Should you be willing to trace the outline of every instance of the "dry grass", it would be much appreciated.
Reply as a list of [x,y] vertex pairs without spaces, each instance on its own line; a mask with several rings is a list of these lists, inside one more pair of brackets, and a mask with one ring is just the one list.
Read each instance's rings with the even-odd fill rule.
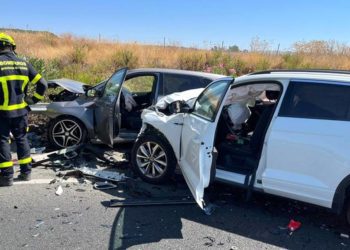
[[[257,70],[292,68],[350,69],[350,48],[334,41],[316,41],[295,43],[291,53],[278,53],[267,50],[268,45],[264,44],[264,50],[252,52],[238,52],[216,51],[183,48],[174,46],[167,47],[105,41],[99,42],[95,40],[79,38],[66,34],[59,37],[47,32],[28,32],[8,30],[6,31],[16,39],[18,53],[28,58],[40,72],[49,78],[56,77],[68,77],[86,82],[95,83],[105,78],[120,66],[127,66],[131,68],[140,67],[156,67],[177,68],[212,72],[226,74],[245,74]],[[256,39],[253,45],[259,49]]]

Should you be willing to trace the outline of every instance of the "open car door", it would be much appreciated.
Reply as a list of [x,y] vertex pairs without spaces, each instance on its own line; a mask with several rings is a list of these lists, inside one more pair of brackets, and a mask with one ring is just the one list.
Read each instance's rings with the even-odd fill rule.
[[231,80],[220,80],[209,85],[201,94],[196,101],[192,112],[185,114],[182,132],[181,143],[181,153],[179,164],[185,179],[196,201],[202,209],[205,209],[204,193],[204,189],[209,186],[210,182],[215,178],[215,173],[216,153],[214,153],[214,142],[219,115],[218,115],[221,111],[222,102],[225,95],[230,84]]
[[118,124],[117,107],[116,108],[118,98],[120,94],[121,86],[124,81],[127,72],[127,68],[123,68],[116,71],[110,78],[106,83],[101,95],[95,103],[95,133],[100,140],[104,143],[112,147],[113,145],[113,140],[118,133],[119,128]]

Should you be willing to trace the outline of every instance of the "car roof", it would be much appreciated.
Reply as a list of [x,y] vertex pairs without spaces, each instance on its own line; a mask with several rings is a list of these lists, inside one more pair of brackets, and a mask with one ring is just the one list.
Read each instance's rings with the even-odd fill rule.
[[337,81],[346,82],[350,83],[350,71],[343,71],[321,70],[273,70],[269,71],[255,72],[254,73],[246,75],[236,78],[236,81],[239,82],[249,80],[268,80],[289,79],[312,80],[317,81]]
[[163,73],[176,74],[180,74],[194,76],[204,77],[213,80],[220,78],[225,77],[225,75],[214,74],[210,73],[193,71],[187,70],[172,69],[164,68],[137,68],[139,69],[134,69],[128,70],[128,74],[137,73],[146,73],[144,72],[153,73]]

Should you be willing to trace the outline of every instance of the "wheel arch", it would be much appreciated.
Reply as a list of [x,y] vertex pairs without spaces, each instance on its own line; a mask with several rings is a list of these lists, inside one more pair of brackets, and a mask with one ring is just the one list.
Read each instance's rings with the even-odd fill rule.
[[[144,125],[136,141],[133,146],[132,150],[131,155],[132,170],[142,179],[147,182],[153,184],[160,184],[164,183],[169,180],[169,179],[173,174],[176,168],[177,164],[177,160],[173,150],[173,148],[169,142],[162,133],[155,128],[151,125],[147,124],[142,124]],[[164,168],[164,172],[159,176],[155,176],[151,177],[141,171],[139,166],[140,166],[137,162],[137,152],[140,146],[141,145],[149,140],[153,141],[160,146],[166,155],[167,161],[166,168]]]
[[139,135],[140,137],[143,134],[149,133],[150,134],[155,134],[161,137],[170,147],[175,157],[175,153],[173,148],[171,144],[164,134],[156,128],[150,124],[146,123],[144,123],[145,128],[142,131]]
[[340,182],[336,190],[333,198],[332,207],[332,211],[338,214],[340,214],[343,210],[346,201],[350,196],[350,174],[349,174]]

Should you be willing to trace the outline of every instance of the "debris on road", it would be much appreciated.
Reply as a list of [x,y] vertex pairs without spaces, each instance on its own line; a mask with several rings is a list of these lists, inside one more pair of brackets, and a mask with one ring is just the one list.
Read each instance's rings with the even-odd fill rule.
[[35,225],[35,228],[38,228],[45,223],[43,220],[37,220],[38,223]]
[[291,219],[288,225],[288,228],[291,233],[297,230],[301,227],[301,222],[293,220],[294,219]]
[[349,239],[349,235],[344,233],[342,233],[341,232],[340,237],[343,238]]
[[30,151],[31,154],[42,154],[46,149],[46,147],[38,147],[36,148],[31,148]]
[[104,182],[97,182],[93,185],[94,189],[101,190],[103,190],[112,189],[117,187],[117,185],[110,183],[106,181]]
[[210,236],[207,236],[202,239],[204,239],[209,240],[203,244],[205,245],[203,246],[208,246],[209,247],[213,246],[215,242],[215,238],[214,238]]
[[[55,151],[41,154],[33,155],[32,156],[33,161],[32,166],[35,167],[49,161],[53,161],[58,158],[63,156],[67,159],[69,159],[73,158],[73,154],[75,156],[77,156],[77,153],[75,151],[80,149],[83,145],[75,145],[77,146],[73,146],[62,149]],[[73,152],[75,153],[70,153]]]
[[101,170],[84,167],[83,168],[79,168],[79,172],[80,170],[83,174],[96,177],[103,179],[119,182],[120,181],[125,180],[126,176],[117,172],[114,172],[105,170]]
[[209,203],[209,204],[205,206],[203,210],[206,215],[211,215],[215,210],[218,206],[212,203]]
[[192,204],[196,204],[196,203],[193,199],[186,196],[184,197],[175,197],[167,198],[159,197],[161,198],[154,197],[151,199],[131,199],[121,200],[113,199],[109,201],[109,207],[120,207],[141,206],[154,206],[175,205],[181,205]]
[[39,233],[35,234],[31,236],[35,238],[37,237],[41,234]]
[[63,191],[63,189],[61,185],[59,185],[56,190],[55,194],[59,196],[62,195]]

